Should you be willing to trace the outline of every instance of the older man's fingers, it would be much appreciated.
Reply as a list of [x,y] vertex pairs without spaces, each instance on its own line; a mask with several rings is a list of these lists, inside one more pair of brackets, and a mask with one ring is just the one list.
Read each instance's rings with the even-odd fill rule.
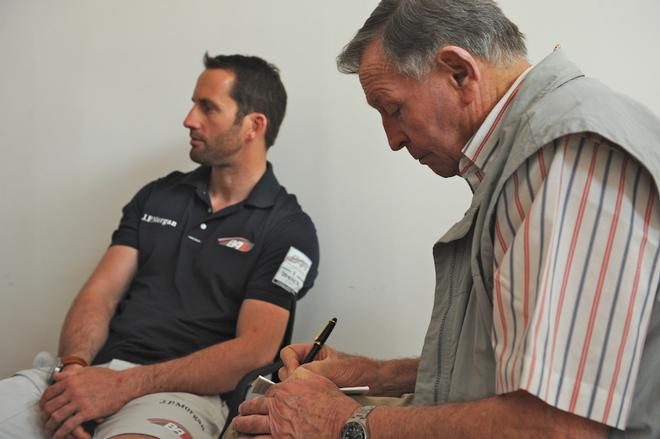
[[257,414],[266,415],[268,414],[269,406],[269,398],[262,397],[258,397],[244,402],[239,406],[239,414],[242,416]]
[[233,418],[232,425],[235,431],[252,435],[263,434],[268,435],[270,432],[269,419],[268,415],[249,415],[245,416],[240,416]]
[[270,405],[272,402],[272,398],[260,397],[246,401],[239,406],[239,412],[240,416],[235,417],[232,423],[233,428],[238,432],[253,435],[270,435],[269,412]]
[[304,358],[311,349],[312,345],[311,343],[306,343],[304,344],[296,344],[285,346],[280,352],[280,357],[283,363],[285,368],[291,371],[300,366]]

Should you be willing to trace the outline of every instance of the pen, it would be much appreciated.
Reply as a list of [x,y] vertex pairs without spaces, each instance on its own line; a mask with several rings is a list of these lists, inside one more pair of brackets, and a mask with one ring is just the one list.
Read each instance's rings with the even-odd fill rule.
[[338,318],[331,318],[327,323],[322,329],[318,335],[314,339],[314,343],[311,350],[309,352],[305,357],[302,363],[303,364],[313,361],[319,351],[325,343],[336,324]]

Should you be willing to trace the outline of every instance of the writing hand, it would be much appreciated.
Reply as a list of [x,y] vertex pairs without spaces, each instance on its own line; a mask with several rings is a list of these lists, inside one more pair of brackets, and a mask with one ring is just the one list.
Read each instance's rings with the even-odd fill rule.
[[337,438],[344,423],[360,405],[343,394],[331,381],[304,368],[298,368],[286,382],[271,387],[265,397],[257,398],[244,402],[239,408],[239,415],[233,421],[234,429],[241,434],[259,435],[275,438],[306,438],[333,439]]
[[327,378],[339,387],[368,385],[372,384],[367,380],[372,368],[377,367],[377,363],[364,357],[350,355],[336,351],[325,344],[316,356],[317,360],[301,365],[302,360],[307,354],[313,345],[308,343],[289,345],[281,350],[280,355],[284,365],[278,372],[281,381],[286,381],[298,368],[303,368]]
[[[314,343],[305,343],[303,344],[294,344],[284,347],[280,352],[280,357],[284,365],[278,372],[279,376],[282,381],[286,380],[297,368],[303,364],[303,360],[312,349]],[[325,344],[319,351],[315,360],[310,363],[305,364],[305,367],[321,375],[326,376],[323,372],[324,365],[319,365],[319,363],[325,360],[338,357],[338,355],[336,351]]]

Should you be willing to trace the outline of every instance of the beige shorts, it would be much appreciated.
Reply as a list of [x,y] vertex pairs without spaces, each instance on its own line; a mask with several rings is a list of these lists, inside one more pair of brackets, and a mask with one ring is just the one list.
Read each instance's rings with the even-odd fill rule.
[[[94,434],[94,439],[105,439],[124,434],[139,434],[153,436],[160,439],[217,439],[224,425],[228,410],[225,402],[221,400],[219,396],[202,396],[194,394],[179,392],[168,392],[147,395],[132,400],[118,411],[96,427]],[[110,369],[119,370],[128,368],[135,365],[119,360],[113,360],[107,365]]]
[[186,393],[175,392],[151,394],[132,400],[116,413],[108,418],[95,429],[94,438],[103,439],[110,438],[122,434],[140,434],[153,436],[157,438],[188,439],[217,439],[224,425],[227,413],[226,404],[217,396],[202,396]]

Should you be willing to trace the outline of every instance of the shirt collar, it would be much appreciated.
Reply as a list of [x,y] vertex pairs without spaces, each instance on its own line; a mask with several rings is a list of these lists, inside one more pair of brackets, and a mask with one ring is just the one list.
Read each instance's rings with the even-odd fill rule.
[[266,171],[257,183],[246,200],[245,202],[256,207],[265,208],[274,205],[276,197],[280,190],[281,186],[275,176],[270,162],[267,162],[267,166]]
[[[274,205],[276,197],[281,187],[274,174],[271,163],[267,161],[267,167],[265,172],[251,191],[244,203],[261,208],[265,208]],[[208,183],[211,169],[210,166],[202,165],[188,174],[182,181],[182,182],[195,187],[198,193],[205,193],[208,189]]]
[[491,156],[495,149],[497,144],[497,136],[494,134],[499,125],[499,123],[514,97],[517,93],[525,77],[532,68],[531,66],[518,77],[507,91],[491,110],[479,128],[466,144],[462,150],[463,157],[460,161],[459,166],[459,174],[466,179],[474,191],[485,175],[487,165]]

